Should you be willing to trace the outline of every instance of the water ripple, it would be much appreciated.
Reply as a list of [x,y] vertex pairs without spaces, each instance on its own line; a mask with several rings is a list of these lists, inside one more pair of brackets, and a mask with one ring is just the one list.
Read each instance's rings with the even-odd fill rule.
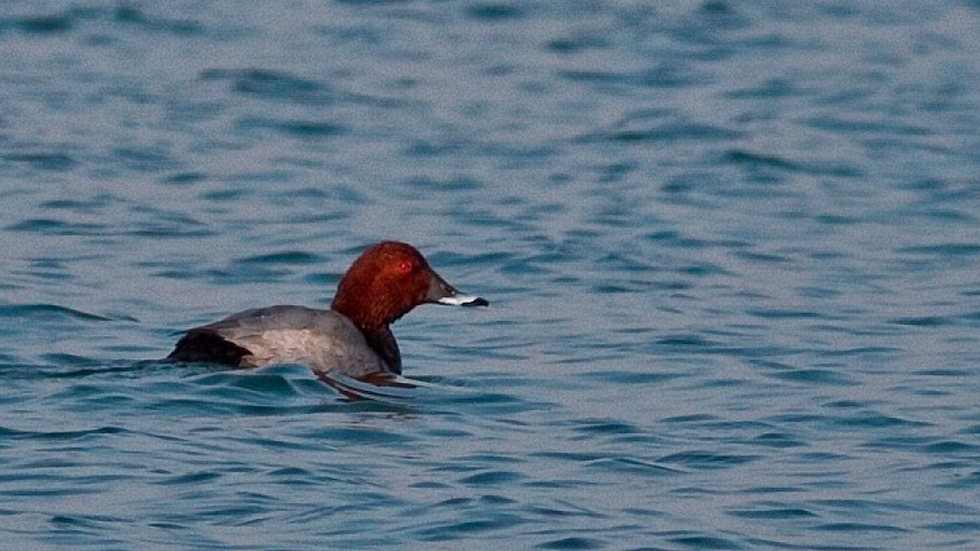
[[[0,284],[0,405],[0,525],[5,549],[242,549],[407,548],[859,550],[977,549],[980,362],[978,256],[980,107],[977,2],[881,3],[624,2],[347,0],[335,2],[241,3],[219,0],[183,4],[0,2],[0,178],[4,275]],[[354,256],[379,238],[412,241],[448,280],[493,302],[479,313],[424,305],[392,326],[406,364],[397,386],[342,380],[339,391],[299,364],[244,371],[161,362],[182,329],[249,307],[285,303],[324,306]]]

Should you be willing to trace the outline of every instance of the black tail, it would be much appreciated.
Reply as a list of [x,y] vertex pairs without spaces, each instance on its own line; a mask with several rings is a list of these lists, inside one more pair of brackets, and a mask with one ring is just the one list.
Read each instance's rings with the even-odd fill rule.
[[252,354],[249,350],[235,344],[212,332],[198,331],[192,330],[177,342],[175,348],[166,359],[171,361],[192,362],[206,362],[217,363],[239,367],[242,357]]

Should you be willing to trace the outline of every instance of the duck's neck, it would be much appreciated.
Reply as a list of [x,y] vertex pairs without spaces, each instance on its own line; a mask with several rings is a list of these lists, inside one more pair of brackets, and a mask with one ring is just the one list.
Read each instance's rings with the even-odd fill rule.
[[360,328],[369,346],[380,355],[387,365],[390,371],[396,374],[401,374],[401,365],[400,352],[393,335],[387,325],[382,327],[373,329]]
[[360,295],[356,293],[345,292],[339,292],[331,304],[330,308],[348,318],[362,332],[371,348],[381,356],[390,371],[397,374],[401,374],[401,362],[399,349],[388,325],[394,320],[384,318],[384,310],[380,302],[375,300],[366,304],[349,299]]

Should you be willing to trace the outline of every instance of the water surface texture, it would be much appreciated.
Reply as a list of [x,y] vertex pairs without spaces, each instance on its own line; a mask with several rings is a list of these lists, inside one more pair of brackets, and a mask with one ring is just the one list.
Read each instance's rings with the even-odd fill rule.
[[[338,548],[708,550],[980,550],[980,1],[434,1],[148,2],[7,0],[0,5],[0,540],[4,549],[140,550],[305,550]],[[365,246],[384,237],[410,241],[456,286],[491,300],[488,310],[421,307],[395,325],[408,375],[426,385],[352,404],[298,365],[236,373],[205,366],[159,366],[181,330],[241,309],[280,303],[326,307],[341,274]]]

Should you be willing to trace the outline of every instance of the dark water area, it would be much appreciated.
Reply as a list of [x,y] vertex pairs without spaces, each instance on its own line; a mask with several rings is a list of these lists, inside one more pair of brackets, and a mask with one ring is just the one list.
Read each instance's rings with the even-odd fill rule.
[[[0,4],[0,545],[3,549],[329,549],[333,548],[730,550],[977,550],[980,541],[980,2],[446,1],[145,2],[9,0]],[[486,310],[421,307],[395,324],[407,375],[421,384],[352,403],[299,365],[244,371],[160,364],[182,330],[242,309],[281,303],[326,307],[341,275],[363,247],[382,238],[409,241],[453,284],[491,300]]]

